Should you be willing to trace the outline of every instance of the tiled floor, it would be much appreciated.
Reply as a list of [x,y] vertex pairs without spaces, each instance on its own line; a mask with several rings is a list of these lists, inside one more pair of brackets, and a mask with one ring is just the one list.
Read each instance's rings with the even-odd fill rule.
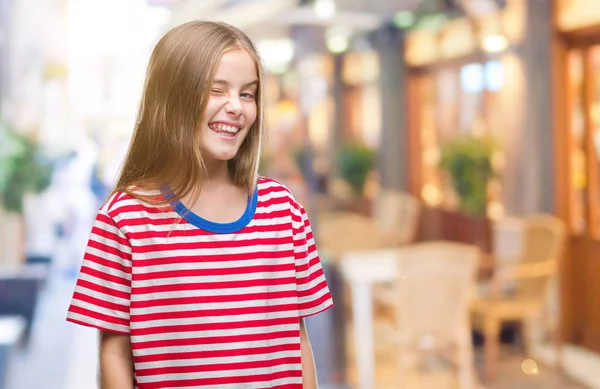
[[[97,347],[96,334],[94,330],[73,325],[65,321],[65,314],[73,288],[73,279],[62,277],[55,277],[48,283],[40,303],[37,319],[29,348],[21,350],[14,355],[9,374],[8,389],[96,389],[96,369]],[[527,375],[522,372],[521,365],[523,358],[518,351],[505,351],[500,363],[498,378],[494,383],[484,385],[485,389],[586,389],[542,364],[538,365],[538,375]],[[438,371],[426,375],[415,381],[406,389],[453,389],[446,371]],[[378,361],[377,374],[379,384],[376,389],[399,388],[394,379],[396,373],[390,363]],[[351,367],[348,371],[349,382],[353,382],[355,371]]]
[[[577,383],[546,366],[538,364],[536,374],[528,375],[523,372],[521,366],[524,358],[517,354],[504,356],[499,366],[497,379],[491,383],[479,382],[479,389],[588,389],[587,387]],[[414,372],[404,377],[409,384],[400,385],[400,378],[392,364],[379,361],[376,368],[377,380],[377,389],[395,389],[399,388],[412,389],[460,389],[456,377],[456,372],[448,366],[439,366],[425,372]],[[352,383],[356,382],[354,369],[349,369],[349,381]]]
[[[484,385],[486,389],[587,389],[587,387],[573,380],[542,362],[529,359],[525,362],[526,358],[523,355],[520,347],[512,348],[505,346],[502,350],[500,357],[500,362],[497,373],[497,379],[492,383]],[[476,363],[479,368],[482,364],[482,355],[481,350],[478,350],[476,356]],[[526,370],[528,372],[534,374],[525,374]],[[533,370],[531,364],[534,363]]]
[[[527,374],[523,371],[531,371],[523,367],[523,363],[526,359],[520,347],[504,347],[501,352],[496,379],[492,382],[485,382],[482,378],[482,349],[476,348],[475,352],[475,361],[478,378],[479,389],[590,389],[589,387],[575,381],[540,361],[527,361],[536,365],[533,374]],[[378,344],[376,348],[376,389],[460,389],[456,381],[456,371],[448,364],[438,362],[434,368],[428,370],[424,373],[413,372],[408,380],[409,384],[401,385],[397,369],[392,358],[394,352],[388,345]],[[350,331],[346,337],[349,367],[354,360],[353,339]],[[348,381],[352,384],[357,382],[356,369],[350,368],[348,372]]]
[[542,364],[538,364],[538,373],[534,375],[528,375],[524,374],[521,367],[523,360],[522,356],[516,355],[511,356],[505,356],[499,367],[497,380],[493,383],[484,386],[488,389],[586,389],[586,387],[576,383],[552,369]]

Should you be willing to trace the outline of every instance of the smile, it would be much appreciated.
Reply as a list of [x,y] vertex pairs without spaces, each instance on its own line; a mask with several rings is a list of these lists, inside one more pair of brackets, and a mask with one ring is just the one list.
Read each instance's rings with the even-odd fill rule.
[[209,123],[208,127],[214,132],[222,137],[229,138],[234,138],[241,129],[241,126],[233,125],[222,123]]

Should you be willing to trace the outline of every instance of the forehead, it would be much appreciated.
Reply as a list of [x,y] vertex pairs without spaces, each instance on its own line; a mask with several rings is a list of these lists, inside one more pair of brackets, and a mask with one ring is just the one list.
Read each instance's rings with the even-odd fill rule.
[[258,72],[256,64],[252,56],[245,50],[240,49],[229,51],[222,55],[222,57],[217,68],[215,76],[215,81],[223,80],[231,83],[235,83],[239,82],[243,84],[257,80]]

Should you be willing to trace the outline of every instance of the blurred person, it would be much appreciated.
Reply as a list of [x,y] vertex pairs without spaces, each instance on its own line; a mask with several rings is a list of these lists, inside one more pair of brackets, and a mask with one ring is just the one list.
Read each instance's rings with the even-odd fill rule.
[[92,139],[88,139],[56,166],[47,196],[52,204],[49,211],[53,214],[59,229],[57,247],[53,260],[55,269],[64,274],[74,276],[81,265],[81,259],[86,249],[86,244],[89,238],[89,230],[93,226],[98,207],[98,203],[90,184],[98,157],[98,144]]
[[100,380],[103,389],[178,387],[260,387],[317,388],[314,358],[303,318],[330,308],[333,304],[314,243],[306,212],[286,186],[257,174],[263,135],[263,73],[255,46],[244,33],[234,27],[216,22],[189,22],[168,32],[157,44],[151,57],[135,131],[114,192],[97,214],[67,318],[72,322],[100,329]]

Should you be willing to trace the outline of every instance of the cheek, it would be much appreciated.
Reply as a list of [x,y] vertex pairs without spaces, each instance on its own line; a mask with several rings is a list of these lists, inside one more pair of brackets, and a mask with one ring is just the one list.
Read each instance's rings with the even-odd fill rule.
[[223,104],[216,99],[215,98],[211,98],[207,103],[204,113],[202,121],[207,122],[218,112],[220,108]]
[[257,106],[256,104],[252,104],[248,106],[246,110],[246,118],[250,124],[254,123],[257,117]]

